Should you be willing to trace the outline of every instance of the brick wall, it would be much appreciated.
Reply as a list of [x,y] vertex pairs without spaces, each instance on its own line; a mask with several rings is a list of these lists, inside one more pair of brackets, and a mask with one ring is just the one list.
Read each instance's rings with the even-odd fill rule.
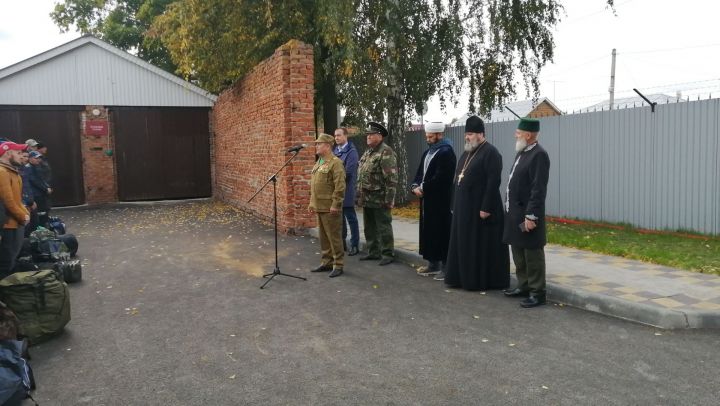
[[[109,155],[108,151],[114,152],[114,139],[112,129],[112,123],[108,123],[108,135],[102,136],[86,135],[86,120],[101,121],[109,121],[107,108],[100,106],[86,106],[86,110],[81,113],[81,152],[83,164],[83,172],[86,202],[88,204],[95,204],[113,202],[117,201],[116,176],[114,155]],[[99,115],[94,115],[93,110],[99,111]]]
[[315,138],[314,111],[313,51],[311,46],[298,41],[292,40],[276,50],[272,56],[261,63],[231,88],[220,94],[213,111],[213,122],[214,191],[215,197],[248,211],[265,220],[272,220],[272,184],[268,185],[251,203],[246,203],[257,189],[291,156],[284,151],[294,145],[305,143],[310,145],[298,154],[297,159],[280,173],[278,181],[278,228],[284,232],[299,232],[315,225],[315,216],[308,213],[310,172],[314,161],[314,149],[311,144]]

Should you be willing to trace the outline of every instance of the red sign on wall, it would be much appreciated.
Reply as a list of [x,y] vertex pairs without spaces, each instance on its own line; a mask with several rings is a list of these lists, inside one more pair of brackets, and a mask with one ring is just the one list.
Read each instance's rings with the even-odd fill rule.
[[108,136],[108,121],[100,120],[89,120],[85,122],[85,134],[93,136]]

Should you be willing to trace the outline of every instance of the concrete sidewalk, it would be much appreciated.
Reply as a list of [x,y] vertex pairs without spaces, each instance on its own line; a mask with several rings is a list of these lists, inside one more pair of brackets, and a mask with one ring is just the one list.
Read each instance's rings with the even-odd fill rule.
[[[546,248],[548,295],[549,300],[607,315],[667,329],[688,328],[720,328],[720,277],[670,268],[659,265],[610,256],[549,244]],[[418,253],[418,221],[410,219],[395,217],[393,221],[396,254],[399,260],[418,267],[427,264]],[[361,244],[364,244],[362,213],[358,211],[361,234]]]

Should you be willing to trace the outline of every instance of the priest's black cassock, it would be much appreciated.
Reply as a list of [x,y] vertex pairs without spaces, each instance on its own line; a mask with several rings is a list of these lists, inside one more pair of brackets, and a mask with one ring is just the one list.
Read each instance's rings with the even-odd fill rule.
[[[502,168],[502,157],[496,148],[487,141],[473,150],[464,153],[458,161],[454,182],[453,213],[448,255],[446,267],[445,283],[449,286],[472,290],[504,289],[509,286],[509,247],[503,243],[504,212],[501,195],[499,190]],[[480,211],[489,212],[490,216],[484,220],[479,216]]]

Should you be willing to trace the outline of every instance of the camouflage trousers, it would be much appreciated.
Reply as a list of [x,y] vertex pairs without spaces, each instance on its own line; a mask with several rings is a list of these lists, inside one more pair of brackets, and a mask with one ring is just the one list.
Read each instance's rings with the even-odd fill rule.
[[392,225],[392,218],[391,209],[385,208],[373,208],[363,207],[363,216],[364,232],[367,245],[368,255],[380,257],[394,257],[394,239]]

